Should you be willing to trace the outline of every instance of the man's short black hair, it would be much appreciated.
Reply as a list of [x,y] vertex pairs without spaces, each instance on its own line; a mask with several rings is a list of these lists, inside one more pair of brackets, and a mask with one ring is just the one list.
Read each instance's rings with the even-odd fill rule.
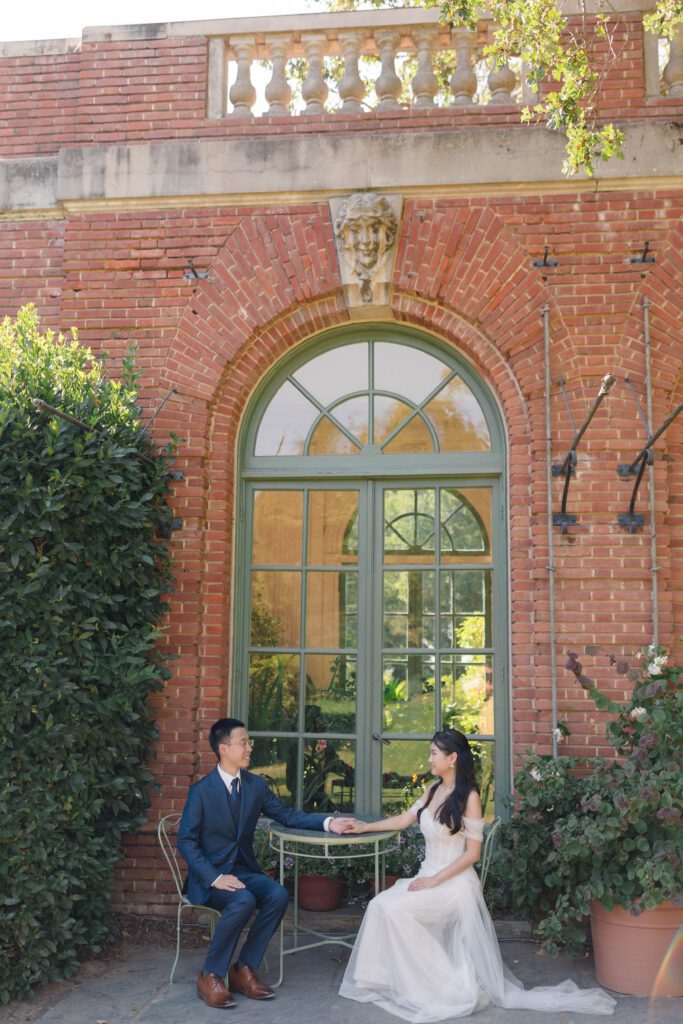
[[212,750],[220,761],[219,748],[220,743],[225,743],[232,731],[237,728],[244,727],[244,723],[236,718],[226,718],[215,721],[210,730],[209,737],[209,742]]

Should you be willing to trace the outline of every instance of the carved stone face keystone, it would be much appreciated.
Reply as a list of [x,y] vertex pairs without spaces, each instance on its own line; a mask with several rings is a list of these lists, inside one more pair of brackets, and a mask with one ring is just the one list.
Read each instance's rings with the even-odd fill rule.
[[372,280],[383,262],[385,255],[395,241],[398,228],[396,217],[388,201],[375,193],[356,193],[344,200],[335,221],[335,231],[348,268],[359,282],[361,299],[365,304],[373,301]]

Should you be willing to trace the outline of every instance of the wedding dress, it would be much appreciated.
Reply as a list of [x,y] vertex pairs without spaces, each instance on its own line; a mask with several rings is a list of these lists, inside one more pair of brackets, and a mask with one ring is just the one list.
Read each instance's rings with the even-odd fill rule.
[[[434,888],[408,892],[409,879],[403,879],[370,901],[339,991],[342,996],[362,1002],[374,1002],[387,1011],[415,1024],[424,1024],[468,1015],[492,1003],[505,1008],[553,1012],[568,1011],[598,1014],[612,1014],[616,1000],[598,988],[581,990],[569,979],[557,985],[526,989],[503,964],[492,921],[474,867],[470,867]],[[417,877],[433,876],[463,854],[466,837],[481,842],[484,820],[463,817],[461,831],[452,836],[448,827],[435,820],[428,806],[419,819],[427,851]]]

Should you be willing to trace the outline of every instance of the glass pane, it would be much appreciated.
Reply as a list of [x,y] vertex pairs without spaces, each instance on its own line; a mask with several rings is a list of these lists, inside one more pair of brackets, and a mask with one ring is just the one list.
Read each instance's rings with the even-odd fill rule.
[[466,562],[474,560],[488,562],[492,560],[491,544],[492,492],[490,487],[456,489],[443,487],[440,494],[441,540],[441,553],[442,561],[448,563]]
[[434,452],[434,443],[430,433],[421,416],[416,414],[382,450],[389,454]]
[[384,492],[384,562],[421,563],[433,563],[435,558],[435,493],[433,489],[425,490],[409,489],[411,490],[388,490]]
[[257,654],[250,657],[249,666],[249,701],[248,724],[250,730],[298,731],[298,703],[300,659],[298,655],[263,655]]
[[427,733],[431,735],[435,729],[435,661],[433,656],[411,655],[393,655],[383,657],[383,682],[384,730],[389,733]]
[[307,562],[314,565],[340,565],[358,562],[358,491],[342,490],[340,491],[309,491]]
[[353,812],[355,801],[355,742],[350,740],[317,738],[304,740],[304,755],[302,805],[304,810],[310,812],[333,812],[338,811]]
[[492,659],[490,655],[456,655],[441,658],[440,685],[443,728],[454,728],[466,734],[475,734],[494,735],[493,682]]
[[254,453],[258,456],[272,456],[301,455],[304,451],[305,440],[312,425],[319,413],[318,409],[289,382],[285,382],[270,402],[259,426]]
[[284,571],[257,571],[252,573],[252,593],[250,645],[262,647],[298,647],[300,643],[300,606],[301,576],[300,572]]
[[495,814],[494,743],[490,741],[482,741],[470,740],[471,747],[472,747],[475,771],[475,777],[479,787],[484,819],[489,822],[494,818]]
[[308,455],[354,455],[361,451],[360,445],[354,444],[341,430],[325,417],[320,420],[313,433],[308,448]]
[[421,796],[425,788],[433,779],[429,766],[430,737],[422,740],[392,740],[389,745],[382,744],[382,815],[390,815],[399,813],[408,808]]
[[306,647],[323,648],[355,647],[357,642],[357,596],[358,578],[357,573],[319,572],[308,572],[307,580]]
[[411,407],[396,399],[383,396],[376,396],[374,400],[374,432],[375,444],[381,445],[388,435],[401,424],[412,411]]
[[377,390],[391,391],[399,395],[403,395],[416,404],[420,403],[452,372],[450,368],[439,360],[418,349],[394,343],[377,342],[374,347],[374,385]]
[[383,608],[384,614],[383,647],[413,648],[433,647],[435,643],[435,582],[434,573],[429,571],[407,570],[405,571],[385,571],[383,582]]
[[470,388],[456,375],[425,408],[426,414],[430,417],[439,439],[441,452],[468,451],[487,451],[491,449],[490,436],[484,415],[478,402]]
[[363,446],[368,442],[369,413],[369,399],[366,395],[348,400],[336,406],[330,410],[331,415],[355,437]]
[[446,648],[473,649],[492,646],[492,620],[491,601],[492,571],[483,569],[456,569],[441,572],[440,601],[440,646]]
[[294,806],[296,801],[297,757],[297,739],[290,739],[253,736],[255,742],[251,757],[250,770],[265,779],[277,797],[289,806]]
[[252,560],[253,564],[270,565],[301,565],[303,509],[303,491],[294,491],[272,490],[272,491],[254,491]]
[[356,733],[356,693],[357,663],[355,658],[343,655],[323,654],[308,654],[305,659],[305,730],[311,732]]
[[368,389],[368,351],[366,343],[344,344],[312,359],[294,373],[293,377],[303,385],[322,405],[327,406],[342,396]]

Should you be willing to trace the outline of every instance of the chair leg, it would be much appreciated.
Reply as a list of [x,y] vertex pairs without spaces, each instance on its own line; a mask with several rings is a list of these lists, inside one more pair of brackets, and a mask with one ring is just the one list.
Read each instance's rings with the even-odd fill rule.
[[180,940],[181,918],[183,907],[183,903],[178,904],[177,918],[176,941],[176,953],[175,958],[170,976],[170,984],[173,984],[174,976],[179,957],[180,947]]

